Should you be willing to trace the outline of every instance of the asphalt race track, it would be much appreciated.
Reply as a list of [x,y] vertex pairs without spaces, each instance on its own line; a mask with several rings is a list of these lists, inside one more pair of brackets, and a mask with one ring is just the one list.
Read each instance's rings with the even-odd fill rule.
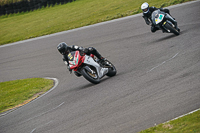
[[[172,34],[164,34],[160,31],[151,34],[150,27],[145,24],[141,14],[78,29],[47,36],[6,45],[0,47],[0,82],[12,80],[36,77],[46,77],[57,78],[59,82],[58,85],[45,95],[24,106],[10,112],[5,113],[0,115],[0,133],[134,133],[167,121],[196,109],[200,108],[200,9],[200,1],[196,1],[185,4],[169,7],[173,17],[175,17],[181,30],[179,37]],[[89,82],[82,77],[77,78],[74,74],[70,74],[62,61],[62,57],[58,52],[56,48],[58,44],[63,41],[71,44],[87,47],[93,46],[105,57],[111,61],[116,66],[118,73],[114,78],[104,77],[100,84],[94,85]]]

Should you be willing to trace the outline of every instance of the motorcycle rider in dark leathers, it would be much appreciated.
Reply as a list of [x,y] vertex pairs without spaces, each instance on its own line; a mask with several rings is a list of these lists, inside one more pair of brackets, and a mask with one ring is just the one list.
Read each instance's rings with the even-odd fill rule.
[[[69,53],[73,51],[77,51],[77,50],[88,55],[92,54],[94,55],[100,60],[101,64],[104,64],[106,59],[100,55],[98,51],[93,47],[83,48],[84,47],[74,46],[76,45],[68,46],[65,42],[61,42],[63,43],[58,44],[57,48],[59,52],[63,55],[63,59],[64,63],[68,66],[68,70],[69,70],[71,74],[72,71],[69,66],[68,55]],[[78,73],[74,72],[76,76],[81,76]]]
[[158,30],[159,30],[158,28],[154,26],[151,19],[151,15],[153,12],[154,11],[160,9],[160,11],[162,11],[169,14],[170,16],[166,18],[169,20],[174,24],[176,29],[180,31],[181,30],[177,27],[177,23],[175,19],[176,18],[171,17],[169,10],[169,9],[158,8],[151,6],[153,7],[149,7],[149,4],[146,2],[142,4],[141,7],[141,8],[143,12],[143,17],[147,25],[151,25],[151,32],[153,32],[153,33],[157,31]]

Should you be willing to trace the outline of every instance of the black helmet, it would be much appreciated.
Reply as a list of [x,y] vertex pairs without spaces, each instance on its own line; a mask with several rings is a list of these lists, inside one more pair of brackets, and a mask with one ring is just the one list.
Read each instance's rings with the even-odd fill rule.
[[69,52],[68,49],[69,51],[69,46],[64,42],[60,43],[57,47],[58,51],[63,55],[67,54]]

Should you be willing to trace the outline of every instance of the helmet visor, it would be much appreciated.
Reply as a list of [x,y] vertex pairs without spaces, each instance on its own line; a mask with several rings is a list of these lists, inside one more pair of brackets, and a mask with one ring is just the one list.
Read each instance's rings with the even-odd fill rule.
[[65,54],[65,50],[66,49],[62,48],[58,50],[60,51],[59,52],[63,55]]
[[143,12],[147,12],[148,10],[148,8],[143,9]]

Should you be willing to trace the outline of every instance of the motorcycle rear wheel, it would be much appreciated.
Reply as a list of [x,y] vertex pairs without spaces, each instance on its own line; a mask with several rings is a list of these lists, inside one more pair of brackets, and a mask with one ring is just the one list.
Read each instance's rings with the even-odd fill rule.
[[83,68],[81,71],[81,73],[85,79],[86,79],[90,82],[94,84],[96,84],[100,83],[100,79],[98,75],[97,74],[93,74],[85,69]]
[[115,76],[117,72],[116,68],[115,67],[110,61],[106,60],[105,62],[107,62],[109,67],[108,69],[108,73],[106,75],[110,77]]

